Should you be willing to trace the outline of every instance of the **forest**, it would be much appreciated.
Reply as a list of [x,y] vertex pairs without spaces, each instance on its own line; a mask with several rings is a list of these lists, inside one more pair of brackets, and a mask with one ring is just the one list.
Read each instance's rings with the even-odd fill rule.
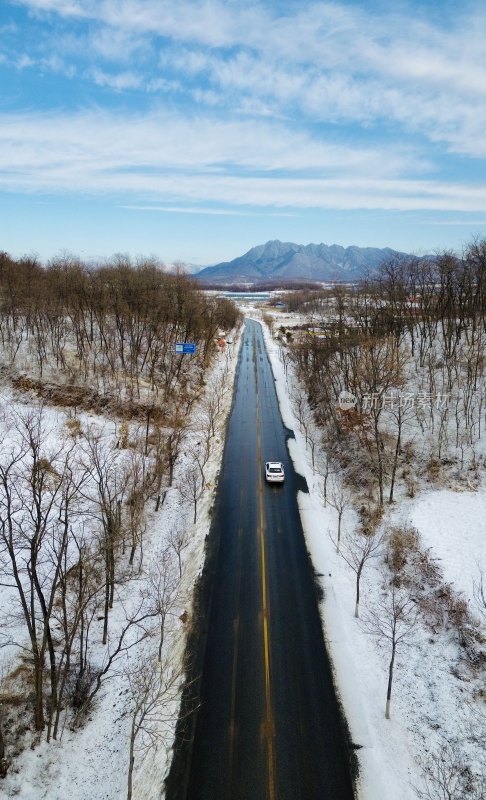
[[[377,647],[387,652],[386,719],[390,719],[393,685],[407,686],[410,722],[424,735],[420,778],[409,794],[422,799],[484,797],[486,768],[483,746],[486,720],[484,700],[486,597],[486,566],[484,560],[484,519],[473,520],[469,509],[484,496],[486,450],[486,240],[476,240],[459,256],[446,252],[428,260],[408,257],[386,261],[370,279],[354,286],[341,286],[293,295],[286,325],[279,325],[279,315],[265,317],[277,343],[288,395],[312,466],[312,485],[335,520],[327,532],[337,557],[344,564],[343,583],[351,582],[357,628],[352,634],[358,647],[361,632],[377,641]],[[461,701],[451,720],[446,717],[447,698],[457,693]],[[441,533],[451,528],[445,517],[456,508],[455,529],[448,533],[449,548],[441,540]],[[429,518],[416,510],[436,508],[442,498],[444,511]],[[468,563],[467,573],[450,567],[456,563]],[[421,530],[412,522],[420,518]]]
[[[45,266],[30,258],[14,260],[4,253],[0,257],[0,372],[2,376],[0,482],[0,589],[2,596],[0,694],[0,776],[5,776],[25,748],[61,739],[65,730],[84,726],[101,687],[120,671],[120,663],[130,655],[124,671],[132,700],[130,708],[129,798],[136,751],[154,744],[177,715],[174,705],[184,673],[183,660],[175,666],[169,655],[175,643],[167,634],[184,610],[182,553],[188,546],[205,484],[205,469],[220,422],[222,401],[229,389],[228,360],[217,350],[216,339],[239,323],[239,313],[231,301],[207,297],[184,272],[170,273],[152,261],[133,263],[121,256],[96,269],[71,258],[59,258]],[[146,542],[146,528],[171,492],[193,509],[187,520],[181,512],[158,543]],[[192,453],[183,475],[175,478],[174,469],[183,451]],[[194,342],[195,354],[182,357],[174,345]],[[219,374],[212,374],[217,356],[223,357]]]

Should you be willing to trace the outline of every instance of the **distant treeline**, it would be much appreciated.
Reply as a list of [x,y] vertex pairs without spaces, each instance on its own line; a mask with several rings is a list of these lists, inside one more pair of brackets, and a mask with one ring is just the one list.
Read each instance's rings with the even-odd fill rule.
[[[442,319],[454,317],[462,322],[486,316],[486,239],[478,239],[468,246],[461,258],[448,251],[429,259],[410,256],[397,256],[383,262],[371,276],[354,285],[338,284],[325,288],[313,283],[298,291],[290,292],[284,297],[287,310],[315,313],[322,309],[326,300],[333,298],[332,304],[339,309],[349,308],[350,299],[354,298],[352,305],[352,316],[358,316],[363,327],[368,330],[376,326],[395,327],[411,317]],[[348,298],[345,304],[339,300],[344,297]]]
[[175,354],[175,342],[194,342],[197,346],[196,357],[203,370],[214,347],[214,338],[220,329],[229,330],[237,323],[238,311],[230,300],[218,298],[208,298],[193,279],[184,274],[165,272],[159,264],[149,261],[132,264],[127,258],[115,257],[113,262],[98,268],[92,268],[73,258],[59,258],[44,266],[34,258],[12,259],[7,253],[0,253],[0,341],[9,354],[12,364],[27,343],[36,360],[40,376],[48,362],[63,370],[79,373],[86,379],[91,374],[125,380],[132,385],[142,379],[168,397],[184,370],[180,356]]
[[[285,364],[291,359],[305,388],[314,419],[325,429],[329,450],[344,468],[351,484],[383,507],[386,493],[391,504],[397,484],[402,477],[410,497],[414,496],[415,474],[446,462],[464,467],[466,450],[471,453],[469,476],[476,473],[477,455],[475,448],[484,433],[484,400],[486,393],[486,240],[475,240],[460,257],[445,252],[433,259],[395,258],[384,263],[373,278],[351,289],[336,286],[331,295],[313,298],[312,324],[286,343],[282,336],[281,357]],[[343,392],[352,395],[354,406],[343,409],[340,398]],[[304,409],[294,401],[301,415],[300,424],[305,425]],[[425,467],[422,461],[426,436],[428,448]],[[402,403],[402,397],[409,397],[409,405]],[[416,442],[408,432],[415,429]],[[387,398],[400,399],[387,405]]]
[[402,328],[405,323],[411,328],[410,318],[415,318],[427,322],[440,322],[443,331],[453,328],[458,336],[470,325],[486,324],[486,239],[476,239],[465,251],[461,258],[450,252],[445,252],[430,260],[410,257],[393,259],[382,264],[376,276],[355,289],[355,312],[364,330],[370,329],[370,325],[391,330]]
[[[257,293],[265,291],[287,291],[314,290],[322,284],[310,281],[284,280],[279,281],[269,281],[250,284],[229,284],[221,282],[210,283],[205,281],[200,283],[201,287],[208,290],[222,291],[234,293]],[[197,281],[197,274],[194,276]]]

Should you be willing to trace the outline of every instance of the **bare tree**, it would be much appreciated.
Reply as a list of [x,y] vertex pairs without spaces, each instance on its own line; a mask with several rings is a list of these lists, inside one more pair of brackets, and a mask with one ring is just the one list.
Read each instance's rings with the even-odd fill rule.
[[18,439],[0,465],[0,552],[2,571],[10,576],[11,586],[16,589],[23,619],[28,631],[31,650],[34,690],[34,724],[37,731],[42,731],[45,723],[44,698],[44,666],[47,653],[50,663],[51,693],[51,711],[57,701],[57,666],[52,624],[52,618],[59,574],[67,549],[67,534],[58,523],[59,504],[64,482],[64,471],[69,456],[61,449],[50,452],[45,448],[42,408],[23,417],[16,417],[13,423]]
[[58,636],[58,655],[59,665],[58,700],[53,722],[53,739],[57,738],[62,712],[66,710],[67,702],[75,709],[81,707],[95,677],[92,670],[90,660],[90,631],[93,620],[98,616],[103,592],[102,572],[99,568],[99,554],[96,545],[81,527],[78,531],[71,530],[70,550],[72,554],[71,559],[63,564],[59,576],[58,598],[55,605],[53,615],[57,624]]
[[294,386],[290,393],[290,396],[293,410],[297,417],[301,431],[304,433],[306,446],[308,442],[309,430],[313,417],[312,413],[308,405],[307,399],[303,390],[300,386]]
[[139,660],[127,674],[131,692],[132,707],[129,746],[129,757],[127,783],[127,800],[131,800],[133,793],[133,774],[137,753],[144,759],[150,751],[156,750],[160,744],[168,743],[174,720],[177,715],[177,699],[184,676],[183,667],[175,667],[168,663],[161,663],[153,658],[148,660]]
[[177,414],[170,422],[170,432],[167,437],[165,444],[167,466],[168,478],[168,484],[172,485],[174,474],[174,470],[177,459],[179,455],[187,432],[188,420],[182,414]]
[[206,478],[204,470],[209,458],[210,453],[200,440],[190,446],[188,450],[188,454],[192,463],[199,470],[202,489],[206,484]]
[[412,406],[407,406],[404,402],[401,396],[395,396],[392,401],[392,406],[389,413],[396,425],[396,440],[392,463],[389,497],[388,502],[392,505],[394,498],[394,490],[399,458],[402,452],[403,436],[404,427],[409,423],[412,417],[414,410]]
[[150,487],[149,476],[145,469],[146,456],[139,452],[131,452],[129,460],[126,490],[126,526],[130,539],[129,565],[133,565],[137,546],[140,550],[140,557],[139,562],[141,566],[143,555],[143,536],[146,528],[145,513],[145,506]]
[[[319,493],[323,500],[324,506],[325,508],[327,506],[328,496],[328,485],[331,468],[331,458],[327,449],[320,451],[317,466],[317,473],[323,480],[322,484],[319,488]],[[324,440],[323,444],[326,448],[326,443]]]
[[359,388],[359,395],[368,397],[369,413],[373,427],[374,453],[378,480],[379,498],[380,507],[384,505],[384,488],[385,470],[384,445],[381,427],[381,417],[387,395],[390,390],[399,388],[403,382],[403,377],[407,356],[406,352],[398,350],[393,336],[380,340],[368,340],[353,359],[354,380]]
[[288,379],[288,370],[291,359],[290,353],[288,351],[281,341],[279,341],[279,357],[282,362],[286,379]]
[[465,756],[456,743],[445,742],[435,751],[419,761],[423,778],[423,788],[413,787],[419,800],[465,800],[484,800],[486,789],[486,779],[484,775],[474,774],[468,764]]
[[164,503],[167,487],[169,485],[168,474],[168,463],[171,458],[175,459],[177,456],[173,454],[169,455],[170,447],[169,442],[172,432],[165,437],[161,425],[157,423],[152,426],[152,446],[151,450],[152,466],[148,476],[144,476],[147,484],[147,490],[153,498],[155,496],[155,511],[158,512],[160,505]]
[[342,522],[344,514],[351,505],[352,497],[351,491],[341,483],[334,481],[328,502],[336,510],[338,515],[337,536],[335,544],[336,544],[336,552],[339,553],[340,549],[342,526]]
[[365,630],[375,636],[378,641],[385,641],[390,647],[390,658],[388,670],[388,678],[385,717],[390,720],[391,714],[391,700],[395,661],[397,650],[403,646],[409,644],[418,618],[418,612],[413,598],[405,591],[399,589],[392,583],[385,597],[372,608],[366,616],[364,624]]
[[182,578],[182,551],[190,545],[190,537],[188,529],[184,526],[177,525],[170,530],[167,539],[170,546],[174,551],[177,557],[179,573],[179,579]]
[[473,587],[476,604],[483,618],[486,620],[486,584],[483,572],[480,568],[479,572],[479,576],[478,580],[474,582]]
[[262,320],[263,322],[268,328],[271,336],[273,336],[274,321],[274,317],[270,314],[268,313],[263,313],[262,316]]
[[354,572],[356,576],[355,611],[355,617],[359,618],[360,592],[360,583],[364,567],[370,559],[378,556],[383,543],[383,535],[372,532],[368,534],[356,531],[347,536],[341,549],[340,554],[344,560],[351,568]]
[[[76,444],[68,441],[57,449],[47,447],[48,436],[43,426],[43,413],[41,408],[23,417],[16,417],[11,427],[16,439],[9,454],[0,464],[0,565],[8,584],[17,589],[17,599],[29,637],[34,689],[34,726],[40,733],[47,722],[47,740],[57,738],[61,713],[66,708],[65,693],[77,658],[79,680],[85,672],[87,639],[87,616],[97,609],[100,584],[96,567],[97,556],[90,548],[84,536],[81,520],[87,513],[82,497],[88,475],[76,456]],[[46,660],[49,666],[47,683],[44,672]],[[10,613],[17,614],[15,603]]]
[[211,444],[216,432],[216,423],[218,418],[220,401],[216,392],[209,386],[209,393],[202,401],[198,410],[197,419],[198,433],[203,450],[203,464],[207,463],[211,453]]
[[97,672],[90,690],[87,694],[74,720],[74,724],[77,725],[91,705],[92,701],[106,680],[112,673],[112,668],[128,651],[138,647],[142,642],[153,635],[153,626],[151,622],[157,615],[157,610],[149,605],[146,598],[142,595],[136,607],[130,615],[125,612],[125,619],[113,640],[108,639],[106,652],[103,665]]
[[197,510],[199,501],[201,498],[204,490],[204,486],[200,469],[193,465],[186,469],[179,482],[178,490],[182,497],[192,503],[193,507],[193,523],[195,524],[197,520]]
[[95,428],[89,428],[84,435],[86,456],[85,464],[91,475],[95,492],[87,498],[96,503],[98,510],[98,518],[100,525],[100,546],[104,561],[105,577],[104,621],[102,643],[107,644],[109,611],[113,606],[115,583],[116,560],[119,546],[122,541],[122,528],[121,509],[129,477],[129,470],[123,467],[119,454],[110,442],[106,442]]
[[159,622],[158,662],[162,661],[162,655],[167,617],[174,613],[180,598],[180,586],[181,566],[179,557],[179,577],[177,576],[173,557],[170,549],[166,547],[161,553],[156,553],[147,577],[147,591],[149,604],[156,612]]

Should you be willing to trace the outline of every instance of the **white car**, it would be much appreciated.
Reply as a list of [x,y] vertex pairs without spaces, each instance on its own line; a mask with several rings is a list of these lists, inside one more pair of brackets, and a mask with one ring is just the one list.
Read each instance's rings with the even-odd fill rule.
[[284,480],[284,470],[282,462],[265,462],[265,475],[267,482],[275,482],[282,483]]

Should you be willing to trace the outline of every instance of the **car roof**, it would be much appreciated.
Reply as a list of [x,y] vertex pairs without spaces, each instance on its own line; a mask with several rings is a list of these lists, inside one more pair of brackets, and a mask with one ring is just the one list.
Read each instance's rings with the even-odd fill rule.
[[282,466],[283,466],[281,462],[266,462],[266,465],[269,467],[277,467],[282,468]]

